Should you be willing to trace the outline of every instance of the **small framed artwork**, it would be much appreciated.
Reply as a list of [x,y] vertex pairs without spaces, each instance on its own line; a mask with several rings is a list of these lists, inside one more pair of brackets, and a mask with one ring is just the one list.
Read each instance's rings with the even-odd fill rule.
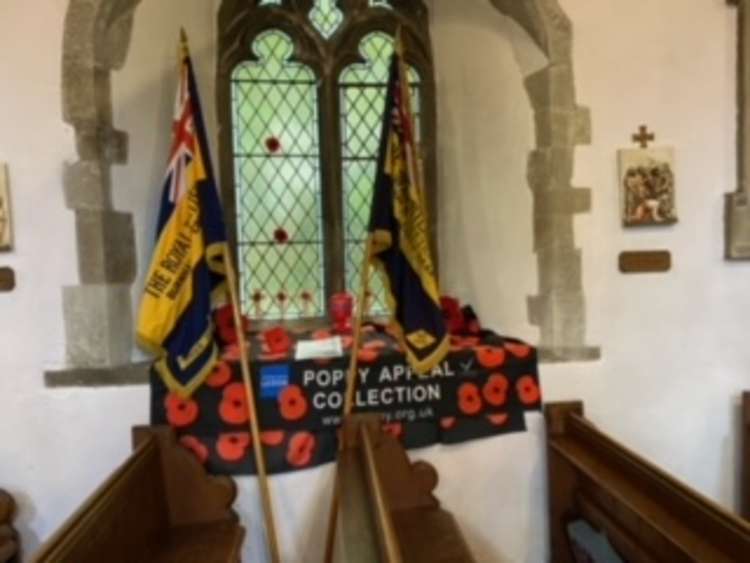
[[12,249],[12,231],[11,214],[9,190],[9,185],[7,167],[5,164],[0,163],[0,251],[7,251]]
[[619,151],[619,169],[623,224],[628,227],[641,226],[668,225],[676,223],[678,219],[676,209],[675,195],[674,152],[672,148],[666,147],[636,149],[623,149]]

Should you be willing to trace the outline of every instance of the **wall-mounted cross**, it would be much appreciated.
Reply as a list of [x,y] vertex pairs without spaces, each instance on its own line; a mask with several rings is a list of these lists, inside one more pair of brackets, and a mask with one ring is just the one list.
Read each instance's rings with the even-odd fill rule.
[[652,132],[648,132],[648,127],[645,125],[640,125],[638,133],[632,135],[632,139],[634,143],[639,143],[641,148],[644,149],[648,148],[648,143],[655,141],[655,134]]

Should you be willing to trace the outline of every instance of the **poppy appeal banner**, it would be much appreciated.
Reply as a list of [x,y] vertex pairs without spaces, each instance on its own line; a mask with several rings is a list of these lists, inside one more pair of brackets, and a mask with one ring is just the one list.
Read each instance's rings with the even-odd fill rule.
[[[487,331],[478,336],[452,336],[451,352],[425,376],[413,374],[396,338],[368,327],[359,359],[360,384],[355,399],[355,411],[381,412],[384,416],[384,428],[402,441],[408,449],[440,443],[448,444],[525,430],[524,412],[542,408],[535,349],[517,340],[503,337]],[[337,448],[336,434],[343,404],[348,357],[326,360],[290,361],[286,353],[274,354],[263,350],[263,343],[255,341],[254,375],[262,435],[269,473],[277,473],[307,468],[334,460]],[[151,424],[168,424],[175,428],[181,441],[215,474],[250,474],[255,472],[250,436],[246,429],[248,411],[235,347],[230,345],[204,385],[189,400],[169,391],[159,377],[152,376]],[[327,332],[319,331],[312,336],[327,337]]]

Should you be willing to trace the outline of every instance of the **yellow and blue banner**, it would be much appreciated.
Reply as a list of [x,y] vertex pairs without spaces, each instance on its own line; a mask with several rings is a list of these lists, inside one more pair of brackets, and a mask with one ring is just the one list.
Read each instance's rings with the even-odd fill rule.
[[372,242],[371,259],[384,276],[388,300],[400,340],[410,364],[417,373],[427,373],[441,362],[449,351],[449,337],[440,304],[440,293],[431,249],[428,217],[422,182],[421,166],[418,157],[408,80],[401,49],[397,48],[392,60],[386,100],[385,113],[369,229]]
[[184,34],[181,49],[180,77],[175,108],[171,149],[158,218],[156,244],[151,264],[146,278],[137,327],[138,341],[158,356],[154,367],[169,389],[188,398],[203,382],[210,373],[218,357],[218,350],[214,335],[213,310],[226,302],[225,258],[226,254],[226,236],[222,210],[212,170],[206,132],[193,67]]

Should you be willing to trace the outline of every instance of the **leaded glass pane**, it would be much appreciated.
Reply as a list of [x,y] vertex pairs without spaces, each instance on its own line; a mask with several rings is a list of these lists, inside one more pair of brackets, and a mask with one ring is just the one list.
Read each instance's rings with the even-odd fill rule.
[[260,0],[259,5],[281,5],[282,1],[283,0]]
[[233,150],[234,150],[238,248],[243,312],[254,319],[289,319],[322,315],[324,311],[323,239],[321,213],[320,147],[318,128],[317,78],[310,68],[290,60],[293,50],[292,40],[280,30],[270,30],[258,36],[251,47],[259,60],[238,64],[232,78]]
[[389,0],[369,0],[370,6],[375,7],[391,8]]
[[344,18],[344,14],[338,7],[335,0],[316,0],[312,9],[309,15],[311,21],[313,25],[324,38],[329,38],[333,35],[343,22]]
[[[393,38],[381,32],[376,32],[365,36],[360,45],[360,52],[365,62],[352,65],[343,70],[339,80],[341,106],[344,208],[346,261],[346,283],[349,291],[356,294],[360,284],[361,267],[375,177],[390,63],[393,52]],[[370,280],[371,304],[370,314],[383,314],[388,311],[381,275],[374,274]],[[419,76],[415,69],[409,67],[408,72],[412,97],[412,104],[417,124],[416,130],[419,137]]]

